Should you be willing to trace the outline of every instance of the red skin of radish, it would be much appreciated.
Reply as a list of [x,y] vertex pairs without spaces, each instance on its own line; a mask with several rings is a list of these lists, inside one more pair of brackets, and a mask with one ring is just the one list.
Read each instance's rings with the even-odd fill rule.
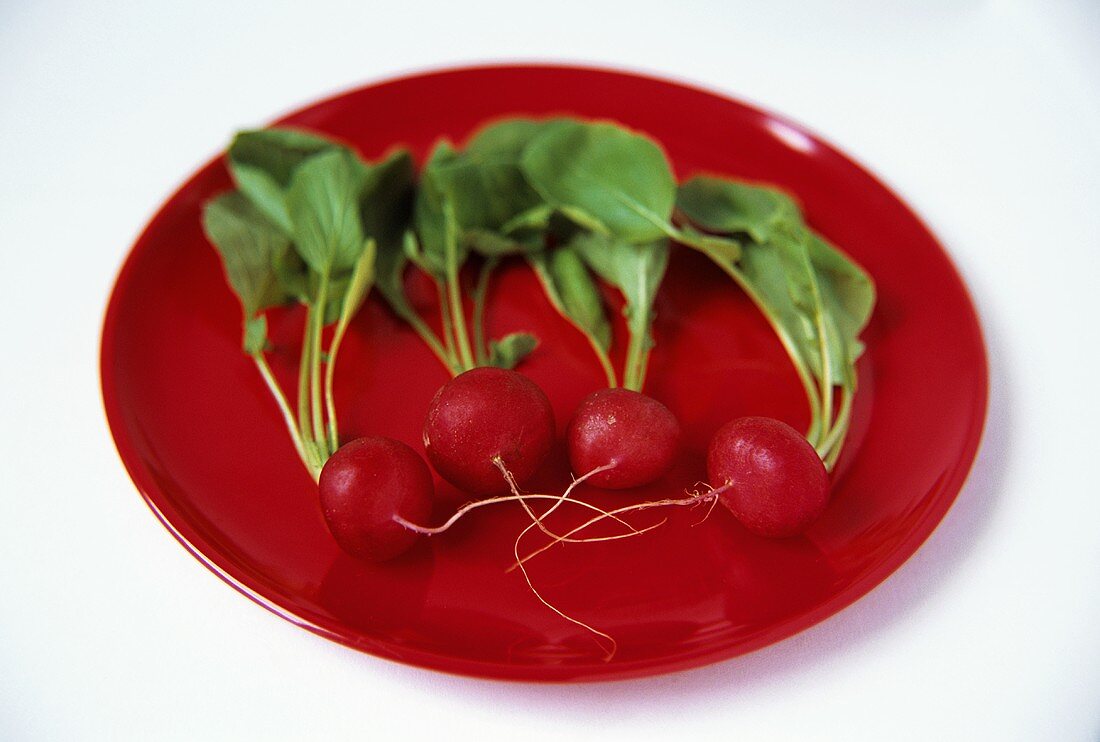
[[595,486],[608,489],[619,489],[635,487],[650,483],[665,474],[672,466],[678,453],[681,430],[675,417],[668,408],[653,398],[632,390],[617,388],[597,391],[582,400],[567,428],[566,439],[570,462],[575,473],[582,475],[601,466],[612,464],[613,468],[594,474],[587,482]]
[[378,562],[393,558],[412,547],[420,536],[393,521],[393,515],[399,515],[413,523],[425,523],[431,514],[434,486],[430,471],[420,455],[404,443],[382,437],[367,437],[354,440],[339,448],[324,465],[319,480],[320,501],[326,524],[339,546],[350,555],[367,561]]
[[430,404],[424,427],[423,438],[428,457],[435,469],[444,479],[470,494],[483,497],[504,494],[510,491],[507,482],[493,461],[498,456],[520,486],[536,473],[551,449],[555,432],[554,416],[549,400],[540,388],[525,376],[514,371],[491,367],[482,367],[467,371],[452,379],[439,390]]
[[829,499],[829,478],[822,460],[802,434],[783,422],[767,417],[744,417],[726,424],[713,436],[708,452],[707,467],[711,485],[716,488],[731,485],[720,497],[721,501],[747,529],[758,535],[775,538],[790,537],[804,532],[822,513]]

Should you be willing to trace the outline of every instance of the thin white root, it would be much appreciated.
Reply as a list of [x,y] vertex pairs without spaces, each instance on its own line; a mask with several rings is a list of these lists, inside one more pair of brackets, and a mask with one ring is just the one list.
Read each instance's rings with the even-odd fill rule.
[[[541,519],[544,519],[554,512],[566,499],[568,499],[575,488],[593,476],[597,474],[614,468],[614,464],[608,464],[596,468],[573,480],[563,493],[561,500],[550,507],[542,514]],[[629,528],[629,524],[619,521]],[[510,479],[510,485],[514,484]]]
[[546,600],[535,587],[524,565],[519,559],[519,548],[520,542],[525,535],[538,525],[538,520],[528,525],[517,537],[514,543],[514,555],[530,590],[540,602],[552,611],[564,619],[590,632],[596,637],[600,637],[608,642],[607,647],[599,639],[595,640],[597,645],[605,652],[604,661],[609,662],[614,656],[617,651],[617,642],[612,636],[589,625],[567,614]]
[[[532,496],[521,493],[513,475],[498,455],[492,460],[499,470],[513,493],[513,497],[518,498],[521,504],[534,523],[545,534],[554,540],[562,537],[545,527],[544,519],[565,502],[575,488],[588,479],[598,473],[613,468],[613,464],[603,465],[592,470],[574,480],[560,496],[547,496],[559,500],[540,516],[535,513],[524,499]],[[638,531],[632,525],[602,509],[579,500],[569,500],[569,501],[600,513],[602,517],[610,517],[633,532]]]
[[[480,507],[505,502],[531,500],[547,500],[562,501],[562,496],[558,495],[536,494],[520,494],[492,498],[467,503],[458,510],[442,525],[435,527],[423,526],[410,522],[398,514],[393,514],[393,521],[412,531],[425,535],[435,535],[446,531],[457,521],[470,512]],[[600,517],[614,517],[604,510],[581,500],[569,500],[574,504],[601,514]],[[552,537],[557,537],[552,533],[547,533]]]
[[709,507],[705,515],[701,519],[691,525],[695,527],[702,524],[704,522],[709,519],[715,507],[718,503],[720,498],[716,494],[712,499]]
[[[657,500],[623,507],[610,511],[609,516],[614,517],[623,513],[663,506],[694,506],[707,501],[711,501],[711,506],[706,515],[696,525],[706,520],[712,512],[721,494],[730,488],[728,484],[718,488],[711,488],[701,493],[696,491],[686,498]],[[522,568],[524,563],[560,543],[582,543],[592,541],[612,540],[644,533],[664,524],[667,519],[634,533],[619,536],[578,539],[569,538],[602,520],[607,516],[596,516],[529,554],[509,567],[505,573],[513,571],[518,567]]]
[[[519,567],[529,589],[539,602],[565,620],[591,633],[596,643],[604,653],[603,661],[610,661],[617,652],[618,643],[612,636],[567,614],[544,598],[534,585],[525,565],[531,559],[559,543],[582,543],[616,540],[640,535],[659,527],[667,522],[667,518],[640,530],[618,516],[622,514],[665,506],[694,506],[710,501],[710,507],[700,523],[709,517],[722,493],[730,488],[730,483],[716,489],[701,482],[707,489],[701,492],[697,489],[684,498],[672,498],[635,504],[608,511],[580,500],[569,499],[575,488],[594,475],[612,468],[613,464],[598,467],[575,479],[561,495],[522,494],[511,472],[497,456],[493,461],[508,484],[512,494],[468,503],[455,512],[444,524],[436,527],[419,526],[396,514],[392,517],[395,522],[412,531],[429,536],[443,532],[468,513],[483,506],[517,500],[532,520],[516,537],[513,548],[515,561],[505,572],[511,572]],[[561,535],[548,529],[543,521],[566,501],[594,511],[599,514]],[[613,520],[626,527],[630,532],[607,536],[578,538],[573,536],[606,519]],[[523,538],[537,527],[551,539],[549,543],[520,558],[520,544]],[[539,516],[528,504],[528,500],[554,500],[553,504]]]

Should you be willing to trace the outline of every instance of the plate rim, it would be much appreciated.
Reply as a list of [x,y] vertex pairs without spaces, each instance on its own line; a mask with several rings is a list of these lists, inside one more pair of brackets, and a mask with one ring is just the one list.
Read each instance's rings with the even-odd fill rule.
[[464,677],[521,682],[600,682],[666,675],[730,660],[785,641],[816,626],[862,600],[912,558],[944,520],[962,492],[982,450],[989,413],[990,391],[989,351],[978,306],[955,261],[919,214],[883,179],[808,126],[764,107],[694,81],[634,69],[595,64],[543,62],[505,62],[435,66],[378,78],[306,102],[279,115],[264,126],[274,126],[309,110],[375,89],[418,80],[490,71],[522,73],[563,71],[634,78],[648,83],[681,88],[742,108],[757,116],[786,124],[871,181],[901,207],[937,249],[966,305],[966,317],[980,350],[978,366],[973,369],[980,382],[961,453],[949,469],[938,494],[921,517],[895,545],[886,558],[815,608],[770,625],[751,639],[682,651],[669,658],[610,663],[597,661],[565,667],[516,665],[459,657],[443,652],[394,647],[383,641],[373,641],[347,630],[340,621],[310,614],[299,607],[293,610],[279,603],[280,593],[261,581],[252,580],[231,560],[223,557],[177,513],[173,519],[157,503],[157,489],[125,427],[125,407],[111,381],[111,350],[115,344],[120,298],[135,269],[138,248],[147,241],[178,198],[222,164],[224,149],[202,164],[164,198],[129,247],[113,281],[101,324],[98,368],[102,407],[118,457],[145,503],[159,522],[193,557],[232,588],[275,615],[317,635],[372,656],[418,668]]

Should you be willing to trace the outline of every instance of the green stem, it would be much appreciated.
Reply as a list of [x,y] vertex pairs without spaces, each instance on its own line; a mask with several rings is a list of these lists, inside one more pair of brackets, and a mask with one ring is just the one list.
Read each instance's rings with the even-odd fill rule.
[[321,369],[322,339],[326,304],[328,295],[329,277],[326,273],[320,277],[316,303],[312,317],[313,321],[310,368],[310,404],[313,438],[318,446],[321,457],[325,460],[331,452],[327,448],[323,415],[321,383],[322,379]]
[[472,369],[477,365],[472,352],[462,301],[461,292],[457,275],[448,276],[447,286],[454,332],[460,359],[464,370]]
[[469,370],[476,366],[470,343],[462,300],[459,276],[458,249],[458,230],[453,205],[448,199],[443,202],[444,222],[444,242],[446,273],[446,283],[455,340],[463,370]]
[[475,356],[479,365],[488,364],[489,352],[484,329],[484,318],[486,298],[491,273],[499,262],[498,258],[493,257],[485,260],[480,270],[473,296],[474,305],[472,319],[474,336],[473,340]]
[[624,366],[624,378],[623,387],[640,392],[644,383],[645,369],[648,354],[646,350],[647,341],[644,334],[635,332],[631,330]]
[[298,428],[303,437],[303,445],[312,464],[316,462],[315,450],[310,433],[309,398],[313,318],[314,310],[312,305],[308,305],[299,364],[297,407]]
[[434,279],[437,286],[441,320],[441,329],[447,354],[450,359],[450,365],[454,374],[461,373],[462,367],[455,348],[454,331],[446,290],[443,282]]
[[855,390],[853,385],[844,385],[843,390],[843,396],[835,424],[817,450],[830,470],[838,458],[847,434],[850,423]]
[[406,313],[402,312],[400,316],[405,320],[425,343],[437,358],[453,376],[457,374],[457,359],[451,351],[447,349],[423,319],[413,311]]
[[608,388],[615,388],[619,385],[614,368],[608,355],[595,339],[585,333],[596,355],[606,377]]
[[846,418],[834,428],[834,433],[839,431],[839,435],[836,438],[834,444],[823,459],[825,466],[828,471],[832,471],[842,451],[850,425],[850,418]]
[[819,340],[819,352],[821,356],[822,377],[820,381],[821,391],[821,422],[823,429],[821,435],[825,436],[833,425],[833,378],[831,358],[829,353],[823,314],[818,310],[816,318]]
[[292,411],[286,398],[276,381],[273,373],[262,352],[256,352],[251,355],[264,381],[277,403],[296,450],[303,463],[315,481],[319,478],[319,471],[307,455],[306,450]]
[[324,391],[327,422],[327,435],[329,452],[335,452],[339,447],[339,443],[336,412],[333,393],[335,370],[335,362],[349,323],[342,320],[337,326],[330,346],[328,360],[325,366],[325,378]]

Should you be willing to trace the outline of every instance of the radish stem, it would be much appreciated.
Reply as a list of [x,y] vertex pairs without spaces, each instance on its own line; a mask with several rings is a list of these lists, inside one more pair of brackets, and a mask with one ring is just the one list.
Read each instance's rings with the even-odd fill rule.
[[463,370],[461,362],[456,352],[453,324],[451,317],[450,307],[445,284],[437,279],[433,279],[437,287],[441,321],[441,328],[447,354],[450,360],[453,375],[457,375]]
[[462,299],[458,263],[458,244],[457,225],[453,205],[449,200],[443,203],[444,223],[444,242],[446,273],[446,284],[455,339],[463,370],[469,370],[476,366],[470,343]]
[[325,433],[321,392],[322,375],[321,370],[322,336],[328,291],[329,277],[327,273],[320,277],[316,304],[312,313],[313,326],[311,331],[310,364],[310,404],[313,439],[319,447],[322,458],[327,459],[329,453]]
[[256,352],[251,355],[265,383],[277,402],[287,428],[291,436],[296,451],[313,478],[317,480],[319,476],[319,470],[313,464],[307,456],[302,438],[290,407],[286,398],[276,381],[269,365],[261,352]]
[[297,407],[298,426],[311,470],[318,465],[318,457],[310,426],[310,418],[309,397],[311,369],[310,359],[312,343],[314,308],[308,304],[299,364]]
[[484,329],[484,321],[485,303],[490,277],[498,262],[496,257],[486,259],[481,268],[473,295],[474,306],[472,320],[474,336],[473,341],[475,355],[478,365],[486,365],[490,354],[486,341]]
[[430,350],[452,375],[458,374],[457,361],[452,354],[419,315],[414,312],[400,314],[402,318],[406,321],[423,341],[427,344]]

